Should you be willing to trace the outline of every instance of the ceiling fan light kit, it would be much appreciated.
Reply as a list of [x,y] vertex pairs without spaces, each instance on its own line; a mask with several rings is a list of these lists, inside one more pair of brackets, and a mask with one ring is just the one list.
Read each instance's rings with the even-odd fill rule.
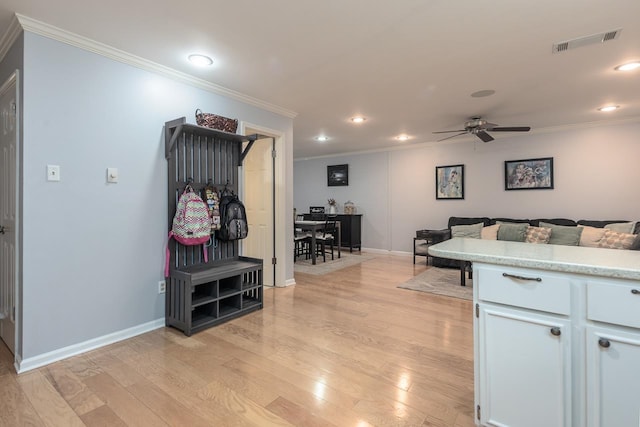
[[528,132],[531,128],[527,126],[509,127],[502,127],[496,124],[488,122],[480,117],[473,117],[464,123],[464,129],[432,132],[435,134],[456,132],[460,132],[458,134],[438,140],[438,141],[442,141],[459,136],[467,134],[472,134],[478,137],[484,142],[489,142],[495,139],[485,131],[498,132]]

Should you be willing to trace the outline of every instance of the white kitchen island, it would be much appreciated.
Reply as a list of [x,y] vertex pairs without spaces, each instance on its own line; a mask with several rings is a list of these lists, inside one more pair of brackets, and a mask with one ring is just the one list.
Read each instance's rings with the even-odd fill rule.
[[476,424],[486,426],[535,427],[640,427],[640,251],[635,251],[534,244],[488,240],[455,238],[429,247],[430,255],[473,262],[475,397]]

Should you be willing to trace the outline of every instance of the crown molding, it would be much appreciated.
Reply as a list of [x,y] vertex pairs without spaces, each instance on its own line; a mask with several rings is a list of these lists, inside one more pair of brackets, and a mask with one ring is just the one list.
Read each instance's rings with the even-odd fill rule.
[[296,112],[241,93],[173,69],[154,62],[107,45],[53,26],[17,13],[16,16],[20,26],[26,31],[59,41],[64,43],[108,58],[125,64],[161,75],[197,88],[201,89],[257,107],[292,119],[298,116]]
[[14,15],[9,26],[5,32],[0,40],[0,63],[6,55],[13,44],[21,33],[22,29],[18,20],[16,16]]

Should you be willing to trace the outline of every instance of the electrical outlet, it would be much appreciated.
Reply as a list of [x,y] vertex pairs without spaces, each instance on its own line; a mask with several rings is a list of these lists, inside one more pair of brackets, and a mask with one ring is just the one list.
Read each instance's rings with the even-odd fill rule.
[[160,294],[164,294],[166,291],[166,281],[164,280],[158,282],[158,293]]

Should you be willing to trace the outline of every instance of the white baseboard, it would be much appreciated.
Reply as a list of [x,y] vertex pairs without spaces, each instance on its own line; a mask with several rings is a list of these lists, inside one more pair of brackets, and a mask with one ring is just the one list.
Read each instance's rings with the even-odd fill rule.
[[165,319],[163,318],[120,331],[109,334],[63,348],[39,355],[22,360],[16,359],[15,366],[17,373],[21,373],[44,366],[48,364],[111,344],[151,331],[165,326]]
[[296,283],[295,278],[290,279],[286,280],[285,285],[285,287],[296,285]]
[[363,253],[364,252],[378,254],[388,255],[407,256],[412,256],[413,254],[412,252],[400,251],[382,249],[372,248],[362,248]]
[[373,248],[361,248],[361,252],[365,252],[377,254],[382,254],[386,255],[390,253],[390,251],[389,250]]

